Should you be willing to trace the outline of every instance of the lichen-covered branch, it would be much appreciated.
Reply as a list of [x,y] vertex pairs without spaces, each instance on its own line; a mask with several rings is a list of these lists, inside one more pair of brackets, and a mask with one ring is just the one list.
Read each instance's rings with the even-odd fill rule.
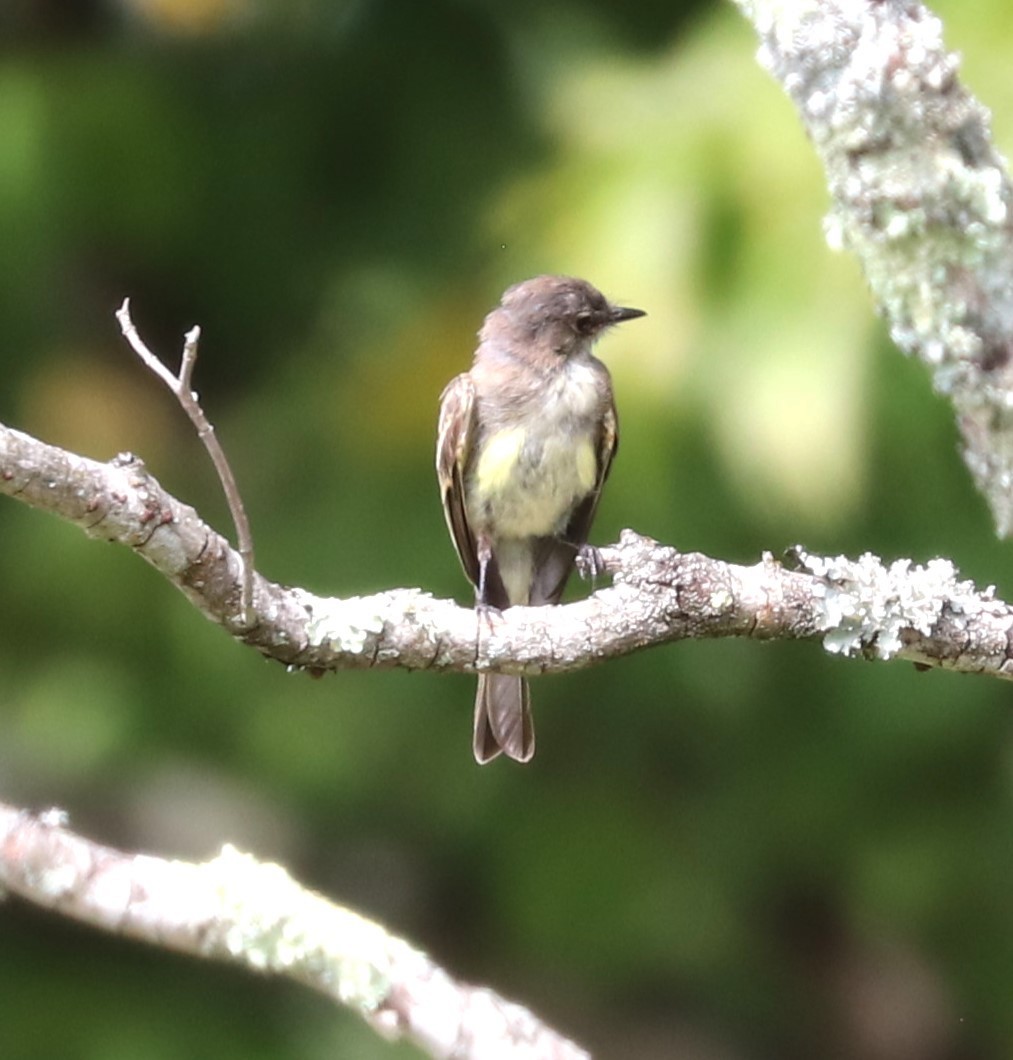
[[760,33],[760,61],[789,93],[825,168],[832,204],[826,230],[832,245],[845,247],[857,254],[896,344],[930,366],[936,388],[954,403],[967,464],[990,505],[999,534],[1007,537],[1013,529],[1013,193],[1003,160],[992,144],[988,113],[958,81],[958,59],[944,48],[941,22],[921,4],[907,0],[735,0]]
[[261,972],[284,975],[308,985],[359,1013],[385,1038],[410,1038],[432,1057],[472,1060],[494,1056],[524,1060],[586,1060],[589,1054],[545,1025],[528,1011],[484,988],[456,982],[421,951],[371,921],[303,888],[279,866],[260,862],[228,846],[210,862],[195,864],[124,852],[92,842],[70,831],[58,810],[34,815],[0,803],[0,885],[34,903],[108,931],[202,957],[238,963]]
[[0,491],[77,524],[89,535],[129,546],[181,590],[200,611],[244,643],[287,665],[319,671],[373,667],[468,671],[495,669],[531,674],[570,670],[649,647],[688,638],[822,639],[829,651],[886,659],[897,657],[932,666],[1013,678],[1013,607],[960,579],[952,563],[939,559],[921,567],[905,559],[888,566],[868,554],[857,561],[812,556],[796,547],[785,564],[768,555],[754,566],[733,565],[698,554],[683,554],[629,531],[599,556],[614,585],[563,607],[511,608],[478,627],[475,612],[415,589],[395,589],[366,597],[324,598],[253,575],[255,626],[247,627],[240,613],[242,563],[237,553],[191,509],[166,493],[135,457],[121,456],[107,464],[85,459],[0,425]]

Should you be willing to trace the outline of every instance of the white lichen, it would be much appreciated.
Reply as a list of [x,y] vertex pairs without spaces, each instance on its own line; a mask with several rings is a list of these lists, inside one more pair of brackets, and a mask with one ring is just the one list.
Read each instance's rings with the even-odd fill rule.
[[220,905],[219,923],[226,925],[220,939],[228,953],[259,970],[285,972],[303,969],[334,992],[343,1001],[370,1012],[377,1007],[390,989],[389,971],[394,961],[405,956],[407,945],[392,938],[378,925],[301,887],[280,865],[264,863],[227,845],[218,857],[204,867],[212,877]]
[[383,633],[384,619],[377,609],[377,598],[354,597],[343,599],[329,599],[306,596],[306,600],[309,618],[305,626],[311,647],[321,647],[327,644],[342,652],[359,653],[364,651],[370,638]]
[[803,565],[820,580],[819,594],[823,605],[824,647],[831,652],[851,656],[871,653],[882,659],[892,658],[903,647],[902,632],[912,630],[929,635],[945,607],[952,606],[953,599],[967,594],[977,599],[972,583],[958,580],[956,567],[947,559],[934,559],[923,565],[916,565],[909,559],[900,559],[887,566],[876,556],[866,552],[857,561],[843,557],[817,557],[799,550]]

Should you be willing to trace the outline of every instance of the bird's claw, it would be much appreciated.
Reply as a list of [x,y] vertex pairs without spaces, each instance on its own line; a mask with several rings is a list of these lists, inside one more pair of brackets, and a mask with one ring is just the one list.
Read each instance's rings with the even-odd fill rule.
[[492,633],[495,622],[502,616],[502,609],[481,601],[476,601],[474,608],[480,624],[484,623],[489,633]]
[[605,574],[606,570],[604,559],[599,549],[589,544],[585,543],[578,548],[575,560],[575,567],[580,577],[584,580],[594,580]]

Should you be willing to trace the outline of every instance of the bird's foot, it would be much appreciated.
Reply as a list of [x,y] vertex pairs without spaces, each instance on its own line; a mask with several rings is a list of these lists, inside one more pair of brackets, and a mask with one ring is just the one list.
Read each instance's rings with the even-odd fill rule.
[[480,628],[484,624],[488,632],[492,633],[495,623],[502,615],[502,609],[481,601],[476,601],[474,609],[477,615]]
[[580,577],[584,580],[591,580],[593,585],[595,580],[605,574],[606,570],[604,559],[598,548],[584,542],[577,550],[575,561],[575,567]]

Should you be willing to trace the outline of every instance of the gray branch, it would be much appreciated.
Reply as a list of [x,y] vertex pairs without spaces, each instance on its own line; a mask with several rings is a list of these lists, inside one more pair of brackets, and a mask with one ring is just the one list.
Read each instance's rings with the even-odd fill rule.
[[35,815],[0,804],[0,884],[32,902],[102,929],[197,956],[242,964],[255,971],[286,976],[317,990],[363,1016],[384,1038],[409,1038],[431,1057],[464,1060],[497,1056],[531,1060],[590,1060],[586,1052],[543,1024],[535,1015],[486,989],[455,981],[426,955],[380,925],[303,888],[279,866],[260,862],[228,846],[212,861],[196,864],[124,852],[95,843],[69,831],[59,810]]
[[127,545],[175,584],[202,613],[240,641],[289,666],[317,671],[378,667],[472,672],[491,669],[528,674],[567,671],[653,646],[689,638],[819,639],[832,652],[877,659],[902,658],[927,666],[1013,678],[1013,608],[961,578],[949,560],[935,560],[922,567],[904,559],[887,566],[870,554],[857,559],[815,557],[796,547],[784,563],[767,554],[754,566],[738,566],[696,554],[683,554],[626,530],[618,543],[600,551],[604,569],[614,584],[565,607],[512,608],[479,626],[474,611],[416,589],[395,589],[370,596],[334,599],[279,585],[253,573],[255,626],[245,625],[241,611],[243,564],[239,555],[190,508],[166,493],[138,459],[125,454],[108,463],[94,462],[0,425],[0,491],[78,525],[90,536]]
[[1004,161],[992,144],[988,112],[958,81],[958,58],[944,49],[941,22],[921,4],[905,0],[735,0],[759,32],[761,62],[789,93],[825,169],[832,205],[826,224],[829,243],[856,253],[896,344],[929,365],[936,389],[952,401],[963,441],[964,457],[978,487],[989,502],[999,534],[1007,537],[1013,530],[1013,199]]

